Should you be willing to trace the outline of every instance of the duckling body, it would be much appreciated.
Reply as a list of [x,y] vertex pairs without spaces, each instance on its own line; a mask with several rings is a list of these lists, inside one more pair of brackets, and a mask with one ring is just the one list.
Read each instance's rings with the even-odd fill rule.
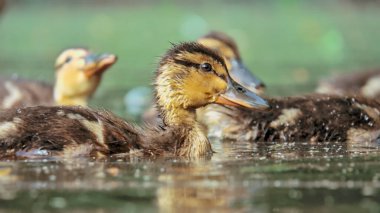
[[49,106],[56,105],[77,105],[86,106],[89,98],[91,97],[96,90],[100,82],[103,72],[116,62],[116,56],[112,55],[103,55],[103,57],[97,56],[85,49],[81,48],[74,48],[63,51],[56,60],[56,80],[54,86],[41,82],[15,78],[0,78],[0,109],[18,108],[23,107],[30,106],[45,105]]
[[26,79],[10,78],[0,78],[0,109],[4,109],[15,108],[26,106],[49,105],[54,105],[53,94],[53,87],[43,82],[24,80]]
[[374,69],[365,71],[346,74],[341,74],[319,82],[318,88],[315,90],[319,93],[327,94],[346,95],[360,95],[369,98],[376,98],[380,97],[380,69]]
[[41,156],[56,156],[71,157],[80,156],[100,158],[111,155],[137,153],[145,155],[169,155],[191,157],[199,157],[206,156],[212,153],[212,149],[202,126],[196,121],[195,109],[213,103],[225,104],[250,108],[267,108],[266,102],[255,94],[251,92],[238,92],[233,85],[238,84],[229,77],[223,58],[211,50],[197,43],[184,43],[171,48],[160,62],[155,81],[156,104],[159,114],[162,119],[162,125],[151,127],[138,128],[107,112],[80,107],[45,107],[41,106],[24,108],[16,110],[12,109],[0,113],[0,158],[12,158]]
[[376,100],[349,96],[344,97],[329,95],[310,95],[306,96],[271,99],[267,100],[272,109],[265,111],[257,112],[235,109],[226,110],[218,115],[230,120],[221,121],[223,137],[228,139],[264,142],[364,142],[380,140],[380,102]]
[[3,132],[0,135],[0,148],[3,158],[24,157],[42,157],[46,156],[67,157],[91,157],[100,158],[106,156],[118,154],[161,155],[165,153],[169,153],[173,155],[179,154],[180,148],[183,144],[182,136],[186,134],[187,129],[172,127],[167,130],[160,130],[152,128],[147,128],[141,129],[127,123],[123,120],[105,111],[98,111],[87,108],[76,106],[64,106],[50,107],[41,106],[37,107],[28,107],[17,111],[13,110],[0,114],[0,128]]

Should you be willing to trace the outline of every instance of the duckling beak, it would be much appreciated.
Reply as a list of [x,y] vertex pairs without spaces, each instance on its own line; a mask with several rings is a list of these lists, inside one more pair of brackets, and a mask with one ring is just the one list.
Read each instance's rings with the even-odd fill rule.
[[232,80],[228,79],[228,86],[226,92],[220,95],[219,96],[215,102],[216,103],[223,105],[242,107],[244,107],[250,109],[256,109],[263,110],[269,108],[269,106],[268,102],[256,94],[249,90],[246,90],[244,87],[237,83]]
[[258,78],[243,64],[241,60],[239,60],[233,59],[235,60],[231,60],[231,69],[229,74],[233,80],[240,84],[247,89],[257,94],[263,94],[265,88],[265,84]]
[[89,78],[90,78],[96,75],[100,75],[117,61],[117,57],[115,55],[111,54],[89,54],[84,58],[85,62],[85,75]]

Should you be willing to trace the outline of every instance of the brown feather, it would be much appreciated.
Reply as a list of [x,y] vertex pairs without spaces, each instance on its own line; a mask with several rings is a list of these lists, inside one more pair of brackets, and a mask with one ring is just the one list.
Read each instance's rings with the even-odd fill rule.
[[[223,135],[227,139],[245,140],[263,142],[267,141],[282,142],[320,142],[347,141],[360,140],[357,136],[361,136],[364,140],[369,140],[373,141],[377,140],[380,133],[380,101],[356,97],[343,97],[323,95],[309,95],[311,96],[281,98],[267,100],[273,109],[266,111],[249,111],[234,108],[230,110],[226,109],[221,112],[222,115],[228,115],[232,120],[225,120]],[[353,135],[356,133],[362,133],[362,135]],[[370,136],[366,138],[363,138],[365,136]]]
[[[21,79],[11,78],[0,78],[0,98],[1,102],[0,105],[0,109],[11,108],[17,108],[26,106],[49,105],[53,105],[54,103],[53,94],[53,90],[52,86],[42,82],[34,81],[30,81]],[[5,103],[9,97],[13,96],[18,96],[13,100],[8,103]],[[11,94],[15,92],[17,94]]]
[[[175,151],[180,149],[186,136],[187,129],[173,126],[164,130],[149,127],[141,128],[137,128],[127,123],[123,120],[106,111],[98,111],[82,107],[72,107],[68,106],[56,107],[38,106],[40,107],[29,107],[16,110],[12,109],[0,112],[0,129],[5,122],[15,123],[16,131],[12,132],[8,132],[8,135],[0,136],[0,158],[6,158],[17,156],[21,153],[27,153],[36,150],[47,150],[46,155],[51,156],[74,157],[72,156],[64,156],[65,149],[74,149],[83,145],[89,145],[88,153],[79,153],[84,156],[99,157],[99,153],[103,156],[122,154],[127,154],[131,151],[139,150],[145,155],[180,155]],[[86,126],[85,122],[93,122],[97,125],[101,125],[103,132],[104,141],[100,143],[99,139],[94,131]]]
[[359,95],[371,98],[376,98],[380,97],[380,86],[372,89],[370,88],[370,92],[367,91],[366,86],[369,86],[370,81],[378,78],[380,83],[380,69],[371,69],[373,70],[368,70],[357,72],[346,74],[340,74],[321,81],[320,81],[317,89],[315,90],[318,92],[327,94],[348,95]]

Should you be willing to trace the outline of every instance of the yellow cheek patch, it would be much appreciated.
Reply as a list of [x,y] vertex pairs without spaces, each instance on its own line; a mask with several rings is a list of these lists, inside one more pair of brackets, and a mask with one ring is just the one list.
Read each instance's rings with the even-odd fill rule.
[[55,92],[59,96],[73,96],[71,97],[87,95],[88,96],[92,94],[96,89],[99,83],[100,79],[99,77],[95,76],[91,78],[87,78],[84,72],[80,70],[73,66],[65,66],[57,72],[55,88]]
[[60,84],[66,88],[64,88],[65,90],[76,89],[79,84],[85,80],[85,76],[83,75],[82,71],[74,69],[64,69],[57,73],[57,83]]
[[191,72],[188,77],[184,78],[183,89],[183,93],[187,96],[187,100],[191,101],[191,106],[202,106],[211,103],[215,100],[215,96],[225,91],[227,87],[227,83],[219,77],[210,73]]

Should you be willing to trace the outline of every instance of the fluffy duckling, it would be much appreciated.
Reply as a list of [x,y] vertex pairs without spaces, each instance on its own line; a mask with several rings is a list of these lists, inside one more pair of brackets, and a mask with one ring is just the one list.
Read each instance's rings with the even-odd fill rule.
[[319,93],[327,94],[346,95],[352,94],[359,95],[369,98],[376,98],[380,97],[380,69],[373,69],[367,71],[345,74],[341,74],[319,82],[318,88],[315,90]]
[[103,73],[106,70],[116,62],[116,56],[109,54],[96,55],[83,48],[75,48],[71,49],[68,49],[61,53],[57,59],[55,64],[56,72],[56,79],[54,88],[51,86],[45,83],[20,79],[0,79],[0,109],[17,108],[26,106],[47,105],[77,105],[86,106],[89,98],[92,96],[99,84]]
[[230,119],[220,123],[223,133],[224,138],[236,140],[254,141],[261,142],[363,142],[380,141],[380,102],[376,100],[357,97],[347,97],[328,95],[311,95],[307,96],[282,98],[267,100],[272,108],[270,110],[258,112],[236,109],[226,109],[222,113]]
[[10,110],[0,113],[0,156],[4,158],[40,156],[58,156],[65,157],[82,156],[101,157],[119,154],[138,153],[146,155],[170,155],[192,157],[201,157],[212,153],[212,149],[209,141],[205,134],[202,126],[196,120],[195,109],[213,103],[257,109],[267,108],[267,102],[250,91],[244,89],[230,78],[223,58],[213,51],[200,44],[191,42],[178,45],[169,50],[160,62],[156,74],[155,83],[156,105],[163,120],[163,126],[137,128],[109,113],[80,107],[32,107],[16,110]]
[[[222,56],[225,60],[226,65],[230,76],[234,81],[238,83],[245,88],[257,94],[262,94],[265,88],[265,84],[250,71],[245,65],[242,60],[236,43],[233,38],[222,32],[218,32],[214,31],[207,34],[199,38],[197,42],[215,51]],[[146,111],[143,115],[142,120],[149,124],[153,124],[161,122],[161,119],[156,115],[158,114],[155,108],[153,107]],[[220,110],[223,106],[212,104],[202,108],[197,109],[197,117],[203,124],[203,119],[207,113],[211,114],[215,111]],[[218,122],[218,120],[216,117],[215,121]]]

